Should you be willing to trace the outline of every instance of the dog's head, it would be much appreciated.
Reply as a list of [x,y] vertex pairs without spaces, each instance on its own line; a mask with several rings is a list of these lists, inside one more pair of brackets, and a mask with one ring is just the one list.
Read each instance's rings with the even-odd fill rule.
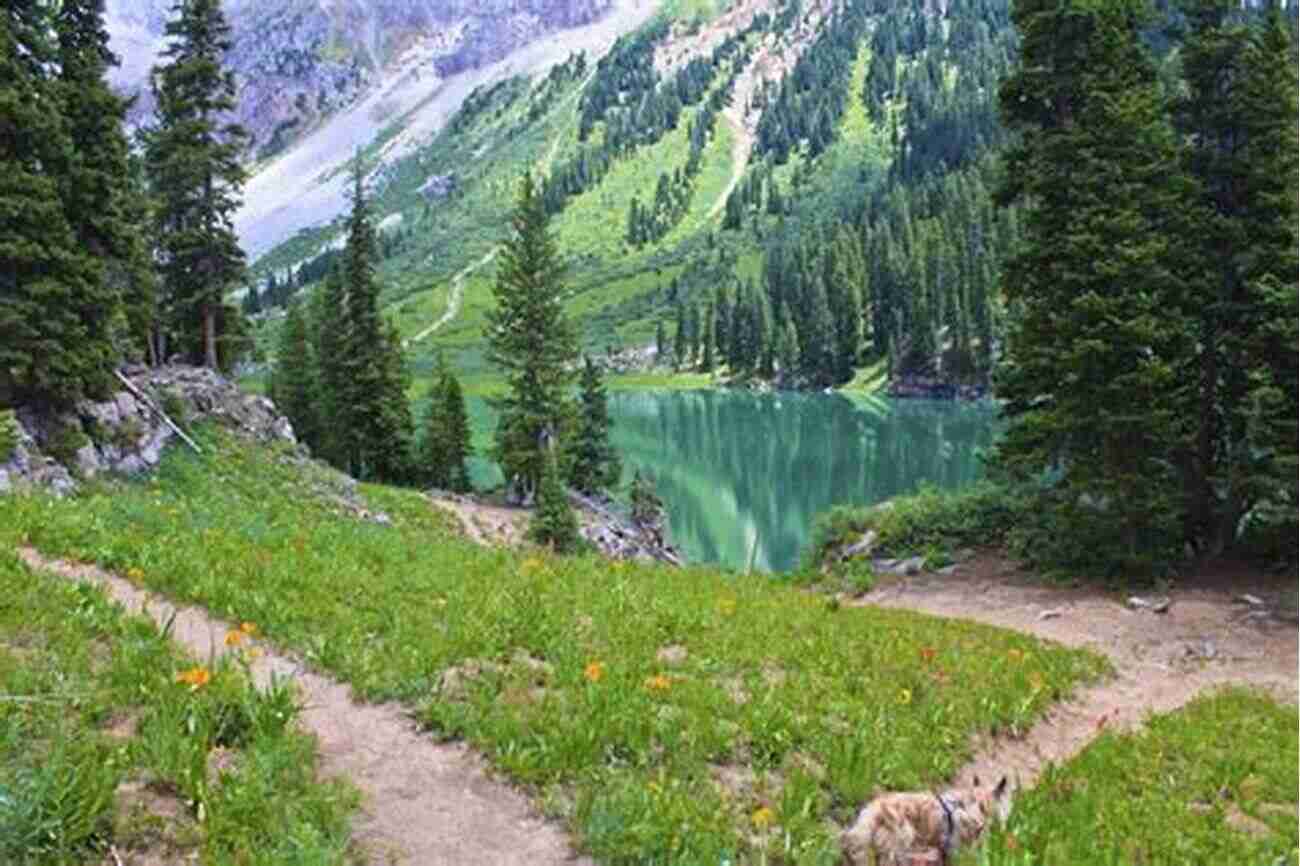
[[973,787],[960,791],[957,800],[959,807],[957,816],[960,836],[967,840],[977,838],[992,820],[1004,821],[1008,816],[1011,808],[1010,789],[1007,777],[1003,776],[996,784],[988,787],[982,786],[978,777],[973,778]]

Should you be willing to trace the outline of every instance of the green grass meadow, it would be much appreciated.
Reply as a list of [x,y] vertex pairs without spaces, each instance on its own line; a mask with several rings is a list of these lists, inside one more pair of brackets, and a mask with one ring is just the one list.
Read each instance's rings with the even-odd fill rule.
[[[152,861],[318,866],[349,863],[349,816],[358,800],[345,781],[317,782],[315,741],[296,729],[297,698],[289,685],[255,689],[237,661],[217,664],[184,656],[150,620],[125,615],[96,589],[33,572],[17,559],[11,544],[0,550],[0,864],[112,863],[110,850],[134,863],[136,855]],[[3,505],[7,512],[18,503],[10,497]]]
[[[1177,712],[1153,717],[1143,731],[1127,735],[1105,734],[1065,765],[1050,768],[1035,788],[1018,797],[1008,823],[991,833],[985,852],[969,861],[987,866],[1054,866],[1058,864],[1181,866],[1185,864],[1265,866],[1298,862],[1297,813],[1298,733],[1300,718],[1294,706],[1282,705],[1265,695],[1245,689],[1229,689],[1199,698]],[[1239,826],[1249,821],[1253,832]]]
[[975,733],[1024,731],[1055,701],[1109,670],[1099,657],[997,629],[898,611],[841,607],[832,600],[772,581],[700,568],[674,569],[479,547],[461,538],[447,517],[414,492],[363,485],[368,504],[392,516],[390,527],[357,521],[318,496],[318,480],[288,457],[200,430],[205,455],[172,451],[152,482],[103,482],[73,501],[16,496],[0,500],[0,542],[25,540],[51,555],[98,562],[174,599],[201,604],[220,617],[256,622],[267,638],[348,681],[362,698],[406,702],[434,738],[466,740],[574,832],[577,843],[603,863],[836,863],[838,831],[876,790],[939,786],[966,760]]

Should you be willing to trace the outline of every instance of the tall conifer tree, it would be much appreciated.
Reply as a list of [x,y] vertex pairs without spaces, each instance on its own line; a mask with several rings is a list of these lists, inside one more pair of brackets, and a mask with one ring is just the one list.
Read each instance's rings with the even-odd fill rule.
[[0,223],[5,227],[0,233],[0,399],[67,406],[82,397],[106,391],[115,357],[108,326],[117,309],[113,296],[104,294],[102,265],[79,243],[78,228],[68,210],[66,179],[78,163],[78,151],[64,119],[64,89],[49,73],[60,58],[49,38],[53,25],[43,4],[15,4],[0,9]]
[[573,381],[571,366],[578,356],[576,334],[562,307],[564,266],[548,226],[549,218],[532,174],[526,174],[521,182],[518,200],[511,218],[511,233],[504,243],[495,288],[496,308],[488,313],[488,357],[504,374],[508,392],[499,402],[500,417],[496,434],[495,455],[517,496],[527,501],[535,493],[544,469],[546,440],[560,436],[570,415],[568,391]]
[[177,0],[165,31],[170,40],[162,55],[167,62],[153,69],[151,81],[159,120],[148,136],[148,163],[157,199],[156,217],[163,287],[182,343],[194,359],[214,369],[219,366],[218,345],[223,316],[223,295],[241,280],[246,262],[232,224],[245,174],[239,159],[248,139],[247,131],[226,119],[237,104],[233,73],[223,68],[223,57],[231,47],[230,30],[218,0]]
[[1005,292],[1020,312],[1011,328],[998,386],[1010,424],[999,451],[1002,465],[1028,478],[1052,466],[1062,470],[1054,507],[1080,529],[1093,522],[1116,540],[1114,561],[1139,566],[1151,551],[1168,542],[1173,504],[1167,447],[1179,437],[1179,366],[1188,353],[1188,326],[1178,314],[1181,288],[1170,216],[1186,208],[1179,191],[1177,156],[1153,63],[1138,34],[1146,13],[1139,0],[1105,0],[1095,3],[1024,0],[1016,6],[1015,19],[1023,38],[1022,66],[1002,86],[1003,118],[1023,135],[1010,153],[1008,196],[1027,200],[1026,244],[1007,264]]

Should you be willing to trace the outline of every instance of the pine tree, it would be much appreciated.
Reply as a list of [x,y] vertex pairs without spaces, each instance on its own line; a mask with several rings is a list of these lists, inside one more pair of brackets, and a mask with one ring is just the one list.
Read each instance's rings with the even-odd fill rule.
[[662,319],[656,319],[655,341],[656,355],[656,364],[662,365],[667,355],[667,341],[664,323]]
[[687,363],[688,341],[687,326],[685,306],[679,298],[676,302],[676,323],[673,346],[674,366],[679,368]]
[[453,492],[468,493],[472,488],[466,461],[472,454],[471,435],[465,401],[461,385],[457,377],[449,373],[444,388],[444,407],[443,416],[446,427],[446,440],[448,444],[447,463],[449,468],[448,486]]
[[1170,446],[1179,439],[1179,370],[1189,353],[1189,327],[1177,313],[1182,304],[1169,216],[1186,209],[1177,184],[1177,157],[1153,63],[1139,37],[1144,8],[1135,0],[1110,0],[1085,6],[1032,0],[1016,7],[1015,19],[1023,38],[1021,68],[1002,85],[1003,118],[1022,135],[1010,152],[1005,195],[1028,200],[1024,245],[1007,263],[1005,291],[1019,312],[1011,327],[998,386],[1010,424],[999,449],[999,462],[1018,477],[1034,478],[1050,467],[1062,470],[1050,506],[1081,533],[1090,525],[1116,542],[1103,554],[1122,566],[1139,567],[1170,541],[1169,516],[1177,514],[1168,459]]
[[524,176],[512,221],[512,232],[503,245],[495,290],[496,308],[488,313],[488,358],[503,371],[508,391],[498,404],[500,414],[494,454],[517,496],[527,501],[540,482],[546,460],[543,443],[546,438],[559,436],[570,414],[568,393],[573,379],[570,366],[577,358],[576,334],[562,307],[563,266],[556,244],[548,229],[548,216],[531,173]]
[[414,472],[412,464],[414,437],[414,421],[406,395],[410,387],[411,379],[406,363],[400,332],[395,322],[388,320],[383,325],[380,347],[380,359],[382,372],[376,408],[380,416],[371,423],[376,437],[367,444],[366,464],[371,467],[375,478],[396,483],[406,483],[413,479]]
[[713,371],[715,365],[714,354],[714,328],[715,316],[711,305],[706,310],[703,319],[704,324],[701,339],[702,348],[700,354],[699,372],[709,373]]
[[541,461],[542,473],[539,482],[536,508],[531,518],[528,533],[529,539],[535,543],[548,546],[557,552],[565,553],[575,549],[579,541],[577,522],[561,479],[561,473],[553,453],[544,453]]
[[[1201,192],[1200,220],[1186,234],[1200,242],[1190,274],[1189,315],[1197,321],[1198,371],[1194,435],[1182,462],[1188,499],[1188,535],[1218,552],[1230,544],[1244,516],[1261,500],[1295,498],[1295,352],[1276,343],[1277,322],[1294,320],[1296,262],[1296,85],[1292,37],[1279,9],[1268,10],[1263,23],[1250,23],[1237,5],[1220,0],[1195,0],[1187,8],[1190,30],[1182,49],[1187,88],[1175,112],[1188,142],[1185,161]],[[1276,290],[1290,283],[1291,293]]]
[[437,360],[430,395],[430,407],[425,423],[425,433],[421,444],[419,476],[432,487],[464,493],[471,490],[466,462],[471,453],[469,424],[462,388],[440,353]]
[[223,294],[241,280],[246,261],[231,224],[245,176],[239,159],[249,137],[239,125],[223,121],[236,106],[234,74],[222,68],[222,57],[231,48],[230,29],[222,13],[219,0],[177,0],[165,31],[170,40],[162,55],[168,62],[153,69],[152,86],[159,121],[147,138],[148,164],[157,198],[156,230],[160,245],[162,284],[184,347],[192,357],[213,369],[219,367],[218,344]]
[[131,225],[128,212],[131,179],[128,143],[123,128],[127,103],[111,91],[107,79],[108,68],[118,62],[108,49],[109,38],[104,21],[104,0],[64,0],[55,16],[59,71],[57,81],[64,124],[71,143],[71,158],[67,172],[60,172],[61,192],[65,210],[81,251],[87,258],[90,294],[80,300],[86,330],[79,351],[98,356],[101,364],[109,364],[125,350],[130,331],[121,302],[132,280],[147,280],[140,271],[142,225]]
[[344,278],[340,267],[335,266],[327,272],[313,300],[311,324],[317,367],[318,390],[316,416],[322,420],[317,454],[334,466],[347,467],[349,420],[347,350],[349,339]]
[[335,436],[340,465],[353,476],[363,480],[401,481],[410,475],[413,423],[406,395],[409,379],[399,334],[392,323],[385,324],[379,315],[379,288],[374,272],[377,255],[377,242],[359,159],[353,159],[351,203],[340,275],[342,286],[326,286],[330,305],[341,304],[340,321],[325,324],[322,334],[341,351],[339,357],[321,360],[331,368],[321,381],[331,388],[339,431]]
[[67,177],[78,163],[78,153],[64,119],[61,87],[48,74],[58,55],[47,38],[51,30],[47,6],[20,3],[0,11],[0,199],[4,229],[0,234],[0,401],[19,401],[65,407],[82,397],[104,393],[116,355],[109,339],[109,322],[117,309],[102,288],[103,267],[78,243],[79,215],[70,214],[61,193],[69,192],[59,179]]
[[280,411],[289,419],[299,440],[315,451],[319,445],[320,418],[318,414],[316,365],[305,314],[297,303],[290,306],[284,322],[271,379],[271,396]]
[[617,485],[621,472],[621,466],[617,455],[609,441],[610,423],[605,389],[599,369],[589,357],[585,357],[580,380],[580,406],[576,433],[569,446],[568,481],[571,487],[588,494]]

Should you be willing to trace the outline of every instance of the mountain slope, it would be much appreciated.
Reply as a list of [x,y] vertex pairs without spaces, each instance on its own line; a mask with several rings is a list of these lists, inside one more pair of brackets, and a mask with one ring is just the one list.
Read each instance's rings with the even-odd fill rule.
[[[543,173],[553,226],[569,264],[570,311],[580,320],[588,348],[647,343],[661,321],[671,326],[684,304],[698,317],[715,314],[720,354],[727,350],[740,321],[771,343],[786,330],[794,332],[796,366],[814,371],[827,342],[850,347],[833,374],[803,376],[810,384],[848,382],[854,366],[889,361],[888,370],[977,382],[996,346],[996,258],[1017,232],[1015,214],[995,210],[988,194],[1001,133],[994,104],[998,79],[1017,50],[1005,0],[939,7],[860,0],[736,0],[703,8],[672,2],[604,54],[575,55],[544,74],[520,75],[472,91],[447,126],[425,139],[403,120],[362,152],[385,231],[385,301],[409,343],[417,374],[429,368],[434,350],[451,349],[465,373],[481,368],[481,333],[494,273],[491,253],[504,234],[519,174],[528,168]],[[286,239],[257,260],[256,275],[307,286],[323,272],[340,236],[338,226],[323,225]],[[831,334],[845,320],[859,321],[862,333]]]

